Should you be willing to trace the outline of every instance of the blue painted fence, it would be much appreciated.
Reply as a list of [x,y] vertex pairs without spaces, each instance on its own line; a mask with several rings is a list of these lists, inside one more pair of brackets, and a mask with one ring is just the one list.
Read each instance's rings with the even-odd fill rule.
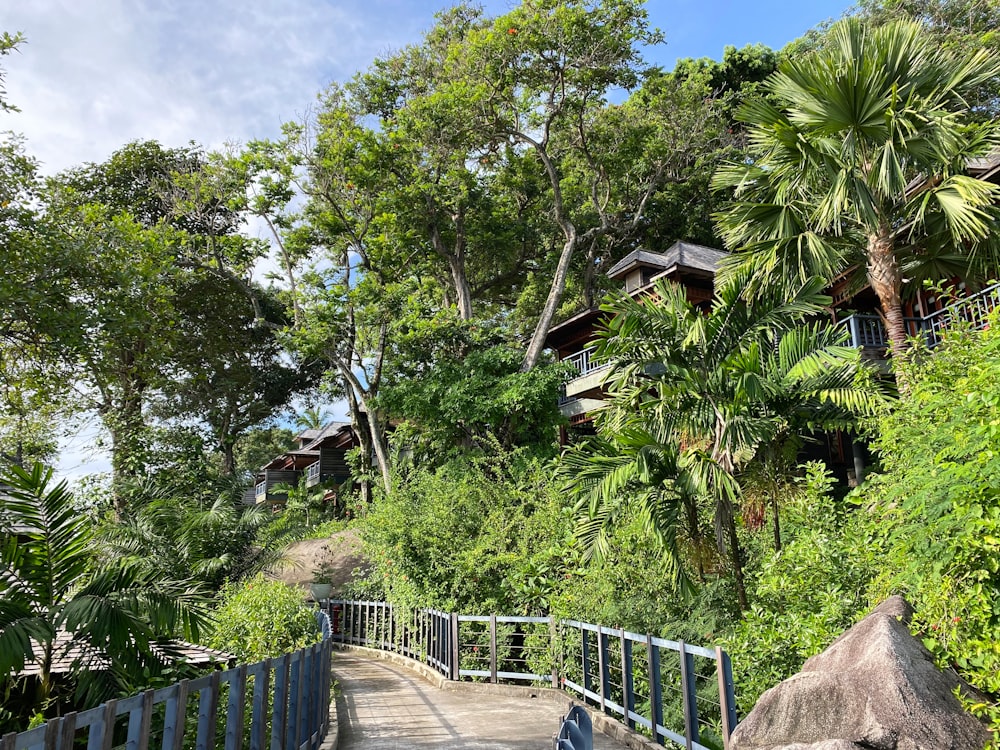
[[222,748],[230,750],[316,750],[325,737],[329,722],[331,637],[330,620],[324,612],[316,612],[322,636],[321,642],[277,658],[240,666],[119,700],[113,700],[89,710],[52,719],[33,730],[0,737],[0,750],[72,750],[86,745],[87,750],[110,750],[121,747],[127,750],[174,750]]
[[731,660],[721,647],[707,648],[614,628],[555,618],[465,615],[430,609],[399,611],[383,602],[333,600],[327,603],[335,643],[351,644],[400,653],[430,666],[448,679],[541,684],[562,689],[661,743],[670,742],[692,750],[726,748],[737,722]]

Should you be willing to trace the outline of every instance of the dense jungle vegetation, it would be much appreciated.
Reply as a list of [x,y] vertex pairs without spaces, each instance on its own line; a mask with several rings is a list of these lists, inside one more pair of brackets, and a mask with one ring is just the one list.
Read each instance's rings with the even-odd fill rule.
[[[638,0],[528,0],[497,19],[464,4],[442,13],[421,42],[385,55],[349,81],[333,82],[307,120],[286,123],[281,137],[214,152],[147,141],[125,144],[106,160],[44,177],[22,138],[0,135],[0,453],[7,496],[0,505],[0,731],[179,677],[148,648],[160,637],[181,636],[257,660],[315,638],[297,595],[262,576],[289,542],[350,527],[360,530],[372,566],[352,593],[412,606],[512,614],[554,614],[727,647],[734,660],[741,712],[890,593],[904,593],[917,608],[915,629],[942,664],[952,664],[985,698],[971,708],[1000,732],[1000,394],[1000,327],[952,330],[932,353],[902,334],[901,300],[913,285],[959,278],[986,281],[1000,269],[1000,187],[967,177],[965,164],[1000,148],[1000,5],[994,0],[863,0],[839,23],[810,31],[781,50],[727,47],[722,60],[681,60],[672,71],[648,67],[643,51],[661,42]],[[351,502],[331,506],[302,486],[277,515],[241,502],[254,470],[293,444],[292,409],[343,400],[358,439]],[[608,408],[598,414],[594,436],[560,449],[558,395],[570,371],[544,351],[549,327],[599,303],[607,313],[595,354],[608,364]],[[679,239],[730,249],[707,317],[666,283],[645,303],[615,291],[603,272],[636,247],[661,250]],[[830,281],[847,275],[878,294],[893,341],[888,373],[872,365],[823,322]],[[61,426],[88,415],[98,418],[113,471],[68,490],[44,466],[56,457]],[[862,486],[850,491],[820,462],[804,462],[803,451],[833,429],[869,443],[873,465]],[[51,674],[52,645],[60,630],[110,656],[108,673]],[[18,678],[34,638],[44,653],[38,678]],[[6,101],[0,77],[0,117],[16,129],[16,102]],[[319,428],[326,416],[314,406],[293,427]],[[10,32],[0,39],[0,56],[23,41]],[[245,231],[250,221],[271,231],[267,242]]]

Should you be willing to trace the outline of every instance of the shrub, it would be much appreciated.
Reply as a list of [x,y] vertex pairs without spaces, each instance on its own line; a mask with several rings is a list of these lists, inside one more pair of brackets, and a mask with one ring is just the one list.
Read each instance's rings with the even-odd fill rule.
[[319,637],[314,611],[304,603],[302,592],[279,581],[272,581],[259,574],[253,578],[237,584],[227,584],[222,591],[221,602],[215,613],[215,625],[207,645],[235,654],[241,661],[250,662],[278,656],[316,642]]

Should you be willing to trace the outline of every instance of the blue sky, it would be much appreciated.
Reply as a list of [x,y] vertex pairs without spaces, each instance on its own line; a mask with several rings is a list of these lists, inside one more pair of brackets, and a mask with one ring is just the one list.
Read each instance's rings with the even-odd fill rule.
[[[50,172],[86,161],[101,161],[120,145],[135,138],[154,138],[172,147],[194,141],[210,147],[276,134],[280,124],[304,112],[327,82],[347,79],[377,56],[418,40],[444,2],[412,0],[79,0],[7,1],[0,13],[0,29],[25,32],[28,42],[20,52],[5,59],[9,98],[23,110],[19,115],[0,115],[0,129],[24,133],[31,150]],[[723,0],[648,0],[651,22],[665,32],[666,45],[646,51],[649,61],[671,68],[678,57],[720,57],[724,46],[761,42],[777,48],[825,19],[839,16],[850,3],[839,0],[740,2]],[[491,0],[484,5],[491,15],[511,8],[509,0]]]
[[[23,111],[0,116],[0,131],[11,130],[25,135],[28,149],[50,173],[89,161],[101,161],[129,140],[153,138],[170,147],[194,141],[209,148],[277,135],[282,122],[299,118],[329,82],[348,79],[378,56],[417,41],[433,23],[433,13],[451,3],[414,0],[55,0],[5,0],[0,11],[0,30],[23,32],[28,40],[19,52],[4,59],[8,99]],[[679,57],[721,57],[724,46],[761,42],[777,49],[824,20],[839,17],[851,4],[840,0],[771,0],[752,3],[722,0],[648,0],[651,23],[665,33],[666,45],[645,51],[648,62],[671,68]],[[63,441],[59,472],[70,477],[109,469],[106,456],[92,448],[98,429],[93,417]],[[492,16],[507,11],[513,4],[507,0],[491,0],[483,4]]]

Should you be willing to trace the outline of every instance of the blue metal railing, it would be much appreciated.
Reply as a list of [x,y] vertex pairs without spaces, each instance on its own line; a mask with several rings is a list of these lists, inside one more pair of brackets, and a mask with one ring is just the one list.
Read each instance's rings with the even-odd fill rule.
[[[959,299],[946,307],[922,318],[906,317],[904,322],[908,336],[924,336],[928,347],[933,348],[941,342],[943,332],[950,326],[963,323],[975,329],[983,329],[987,324],[990,313],[1000,306],[1000,282],[964,299]],[[889,337],[881,318],[878,314],[856,313],[845,318],[838,323],[849,331],[849,345],[870,349],[886,349],[889,343]]]
[[564,690],[662,744],[669,740],[690,748],[706,750],[713,745],[726,746],[737,721],[734,685],[729,657],[720,647],[708,648],[588,623],[544,617],[468,615],[425,609],[401,611],[384,602],[333,600],[328,603],[334,642],[363,646],[402,654],[425,664],[454,681],[525,682]]
[[[317,750],[329,729],[331,628],[326,612],[316,612],[322,639],[316,644],[279,657],[211,674],[120,700],[112,700],[94,708],[54,718],[39,727],[17,734],[11,733],[0,738],[2,750],[69,750],[86,745],[87,750],[106,750],[124,743],[128,750],[147,750],[155,744],[166,750],[182,750],[193,743],[184,741],[189,717],[197,719],[193,744],[199,750],[218,747],[228,750],[241,750],[246,745],[252,750]],[[220,716],[220,699],[225,698],[224,716]],[[196,712],[189,699],[197,694]],[[249,706],[251,715],[248,727],[245,713]]]

